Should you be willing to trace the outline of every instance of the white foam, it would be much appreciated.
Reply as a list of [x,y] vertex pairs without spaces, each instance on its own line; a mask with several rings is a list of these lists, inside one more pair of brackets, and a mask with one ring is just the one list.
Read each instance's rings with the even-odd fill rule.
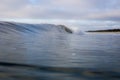
[[73,27],[69,27],[74,33],[75,34],[83,34],[83,32],[79,27],[71,26]]

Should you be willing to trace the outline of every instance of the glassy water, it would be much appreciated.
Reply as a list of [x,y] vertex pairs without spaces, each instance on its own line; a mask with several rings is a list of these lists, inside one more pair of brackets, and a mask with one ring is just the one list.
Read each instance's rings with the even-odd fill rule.
[[14,34],[12,36],[8,34],[4,34],[0,35],[0,80],[120,80],[120,35],[118,34],[89,34],[79,35],[71,34],[55,33],[51,33],[45,32],[40,35],[38,34],[25,35],[21,35],[17,36],[18,35]]

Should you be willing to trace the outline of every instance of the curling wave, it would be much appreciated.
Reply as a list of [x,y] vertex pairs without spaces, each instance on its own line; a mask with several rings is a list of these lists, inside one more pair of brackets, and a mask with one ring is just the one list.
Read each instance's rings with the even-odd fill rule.
[[73,33],[73,31],[65,26],[64,25],[60,25],[48,24],[27,24],[23,23],[9,22],[5,22],[1,21],[0,24],[0,33],[10,34],[11,33],[18,33],[16,34],[21,33],[33,33],[48,32],[52,32],[67,33]]

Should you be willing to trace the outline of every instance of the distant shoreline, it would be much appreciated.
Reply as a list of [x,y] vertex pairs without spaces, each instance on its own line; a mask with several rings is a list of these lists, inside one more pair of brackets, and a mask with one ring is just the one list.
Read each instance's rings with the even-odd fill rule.
[[87,32],[94,33],[98,32],[96,33],[120,33],[120,29],[108,29],[106,30],[94,30],[86,31]]

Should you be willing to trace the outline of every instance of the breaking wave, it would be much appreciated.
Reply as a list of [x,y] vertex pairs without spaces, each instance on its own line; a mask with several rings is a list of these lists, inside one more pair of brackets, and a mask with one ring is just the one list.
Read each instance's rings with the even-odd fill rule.
[[43,32],[48,32],[63,33],[73,33],[73,31],[65,26],[64,25],[60,25],[48,24],[27,24],[23,23],[11,22],[5,22],[1,21],[0,24],[0,33],[9,34],[15,33],[18,34],[26,34],[30,33],[28,34],[33,33],[38,33],[36,34]]

